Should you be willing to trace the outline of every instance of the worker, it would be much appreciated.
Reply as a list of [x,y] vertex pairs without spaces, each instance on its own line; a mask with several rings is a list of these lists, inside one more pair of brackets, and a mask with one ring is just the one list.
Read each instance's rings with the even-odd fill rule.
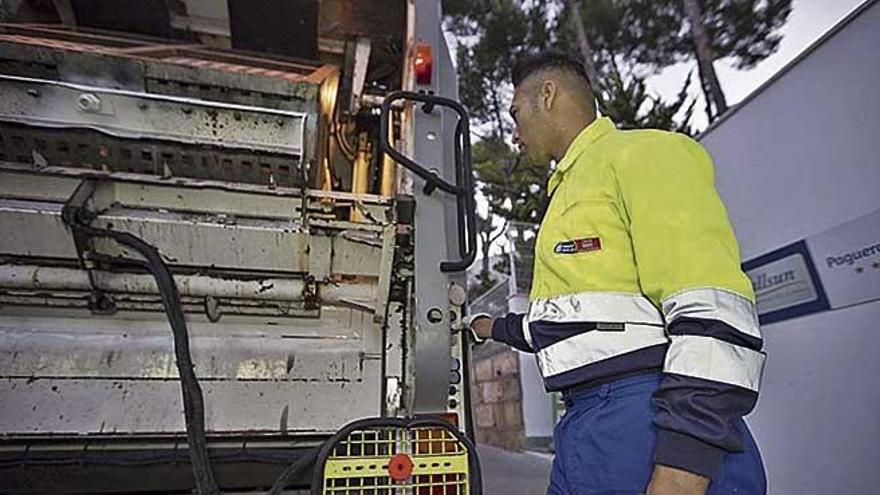
[[765,494],[766,484],[763,463],[752,436],[742,418],[755,406],[765,358],[750,279],[741,271],[739,249],[723,204],[713,184],[713,166],[707,151],[686,135],[656,130],[619,130],[608,117],[597,117],[594,92],[580,63],[561,54],[545,53],[523,60],[513,69],[514,97],[509,111],[516,125],[515,142],[531,164],[556,164],[548,183],[549,202],[536,241],[533,279],[528,312],[494,319],[482,314],[467,322],[478,338],[491,338],[535,355],[547,391],[560,391],[567,409],[554,431],[555,453],[547,495],[614,494],[682,495]]

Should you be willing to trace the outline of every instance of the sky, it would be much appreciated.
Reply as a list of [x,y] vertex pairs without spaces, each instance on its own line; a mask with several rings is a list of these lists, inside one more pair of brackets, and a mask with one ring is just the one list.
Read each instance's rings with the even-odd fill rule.
[[[723,89],[731,106],[742,100],[797,56],[863,2],[863,0],[792,0],[792,11],[787,22],[781,30],[783,37],[778,51],[761,62],[754,69],[743,71],[734,69],[729,62],[722,60],[714,64]],[[678,64],[666,69],[661,73],[648,79],[649,90],[670,99],[678,93],[690,70],[694,70],[694,82],[692,82],[692,95],[699,97],[692,121],[696,129],[705,129],[708,124],[705,112],[705,104],[697,84],[696,63]]]

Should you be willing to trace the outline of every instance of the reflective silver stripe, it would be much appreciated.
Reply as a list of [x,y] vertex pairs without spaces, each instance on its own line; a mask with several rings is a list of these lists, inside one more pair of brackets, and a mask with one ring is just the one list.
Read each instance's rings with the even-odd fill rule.
[[528,317],[529,321],[568,322],[627,322],[662,325],[663,320],[659,310],[644,296],[640,294],[610,293],[601,292],[585,292],[531,301]]
[[662,309],[668,323],[672,323],[676,319],[682,317],[711,319],[723,322],[743,333],[756,338],[762,338],[754,305],[750,300],[734,292],[715,288],[701,288],[677,293],[662,301]]
[[668,342],[662,327],[650,325],[626,324],[624,332],[590,331],[575,335],[545,348],[537,352],[537,361],[543,377],[545,378],[613,357],[659,344],[664,344]]
[[529,320],[528,315],[523,315],[522,322],[522,328],[523,336],[525,340],[528,344],[533,351],[535,347],[529,326]]
[[766,357],[763,353],[729,343],[711,337],[701,336],[686,335],[671,337],[671,343],[667,353],[664,368],[665,372],[705,379],[737,386],[758,392],[763,368]]

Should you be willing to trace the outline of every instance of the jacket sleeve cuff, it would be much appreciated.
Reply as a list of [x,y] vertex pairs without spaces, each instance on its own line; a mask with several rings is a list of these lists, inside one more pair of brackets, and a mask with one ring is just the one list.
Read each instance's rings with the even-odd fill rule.
[[526,340],[523,334],[524,315],[512,313],[500,318],[496,318],[493,324],[491,337],[495,341],[504,343],[524,352],[534,352],[530,345]]
[[673,431],[660,429],[658,434],[654,457],[654,463],[684,470],[709,478],[716,475],[723,459],[725,452],[724,450],[687,435]]

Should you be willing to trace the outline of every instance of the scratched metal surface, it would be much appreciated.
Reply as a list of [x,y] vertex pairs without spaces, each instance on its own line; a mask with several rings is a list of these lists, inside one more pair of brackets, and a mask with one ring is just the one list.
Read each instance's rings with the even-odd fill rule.
[[[0,435],[13,436],[83,434],[154,434],[183,433],[184,425],[170,330],[160,316],[104,317],[58,315],[51,317],[19,316],[0,313]],[[236,432],[259,433],[330,432],[354,418],[378,414],[380,405],[380,341],[369,317],[360,311],[339,308],[326,310],[323,318],[287,324],[242,317],[218,324],[197,320],[190,323],[191,341],[196,372],[204,388],[207,430],[213,433]]]

